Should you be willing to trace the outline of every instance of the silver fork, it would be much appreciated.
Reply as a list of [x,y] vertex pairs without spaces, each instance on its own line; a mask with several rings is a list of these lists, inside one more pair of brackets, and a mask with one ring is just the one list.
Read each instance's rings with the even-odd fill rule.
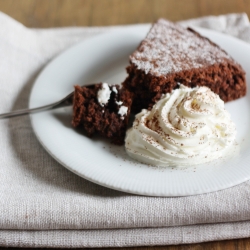
[[54,103],[47,105],[35,108],[30,109],[26,109],[18,110],[2,114],[0,114],[0,119],[9,118],[17,116],[19,116],[34,113],[43,111],[48,110],[54,109],[67,106],[72,105],[73,101],[73,99],[74,91],[72,92],[62,99]]

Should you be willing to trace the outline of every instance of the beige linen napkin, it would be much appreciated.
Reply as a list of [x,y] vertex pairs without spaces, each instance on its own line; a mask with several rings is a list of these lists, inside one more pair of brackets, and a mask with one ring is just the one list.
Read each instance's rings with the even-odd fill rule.
[[[81,178],[70,172],[55,161],[43,148],[38,142],[32,131],[29,116],[0,120],[0,246],[27,247],[90,247],[145,246],[190,243],[225,239],[250,237],[250,181],[228,189],[198,196],[167,198],[138,196],[112,190],[99,186]],[[0,12],[0,113],[27,107],[31,88],[36,77],[46,64],[56,55],[73,44],[101,33],[116,29],[118,27],[37,29],[29,29],[4,14]],[[233,14],[219,17],[207,17],[182,22],[183,25],[196,25],[218,30],[238,37],[250,43],[250,28],[248,19],[245,14]]]

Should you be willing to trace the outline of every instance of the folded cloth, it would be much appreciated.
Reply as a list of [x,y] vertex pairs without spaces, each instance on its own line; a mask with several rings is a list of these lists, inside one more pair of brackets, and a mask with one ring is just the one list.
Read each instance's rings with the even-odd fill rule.
[[[40,145],[32,131],[28,115],[0,121],[0,246],[13,247],[98,247],[145,246],[189,243],[237,238],[250,237],[250,181],[241,184],[221,191],[195,196],[170,198],[137,196],[109,189],[95,184],[83,179],[67,170],[54,160]],[[4,14],[0,12],[0,113],[27,107],[29,95],[35,78],[47,63],[62,51],[78,42],[102,33],[117,29],[123,29],[124,25],[117,27],[29,29]],[[218,30],[238,37],[250,43],[250,28],[248,19],[245,14],[232,14],[218,17],[207,17],[180,22],[184,25],[194,25]]]

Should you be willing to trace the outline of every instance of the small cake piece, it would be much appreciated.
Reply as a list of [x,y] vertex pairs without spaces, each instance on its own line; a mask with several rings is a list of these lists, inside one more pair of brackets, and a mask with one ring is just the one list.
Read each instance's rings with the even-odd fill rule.
[[221,98],[225,102],[239,98],[246,94],[246,86],[245,73],[241,66],[224,51],[220,47],[190,28],[186,29],[179,25],[160,18],[152,27],[146,37],[140,44],[136,51],[130,57],[130,66],[127,67],[128,76],[123,85],[127,89],[135,94],[132,110],[138,112],[143,108],[151,107],[164,93],[169,93],[181,84],[189,87],[202,86],[207,86]]
[[127,127],[132,101],[131,93],[127,90],[123,89],[118,85],[109,85],[106,83],[101,83],[86,87],[75,86],[75,90],[73,104],[73,116],[72,125],[75,127],[82,127],[85,129],[89,136],[91,136],[96,133],[98,133],[105,137],[109,138],[112,143],[120,145],[124,143],[124,139]]

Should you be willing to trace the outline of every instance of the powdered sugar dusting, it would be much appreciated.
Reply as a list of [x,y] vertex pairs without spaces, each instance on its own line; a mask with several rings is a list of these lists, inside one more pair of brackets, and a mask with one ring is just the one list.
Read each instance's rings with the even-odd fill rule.
[[146,74],[150,73],[157,76],[164,75],[194,68],[198,68],[223,62],[227,59],[233,59],[217,46],[211,43],[205,38],[201,37],[177,24],[168,21],[160,18],[153,26],[147,36],[142,42],[136,51],[131,55],[130,59],[133,64],[137,66],[137,68],[146,72]]

